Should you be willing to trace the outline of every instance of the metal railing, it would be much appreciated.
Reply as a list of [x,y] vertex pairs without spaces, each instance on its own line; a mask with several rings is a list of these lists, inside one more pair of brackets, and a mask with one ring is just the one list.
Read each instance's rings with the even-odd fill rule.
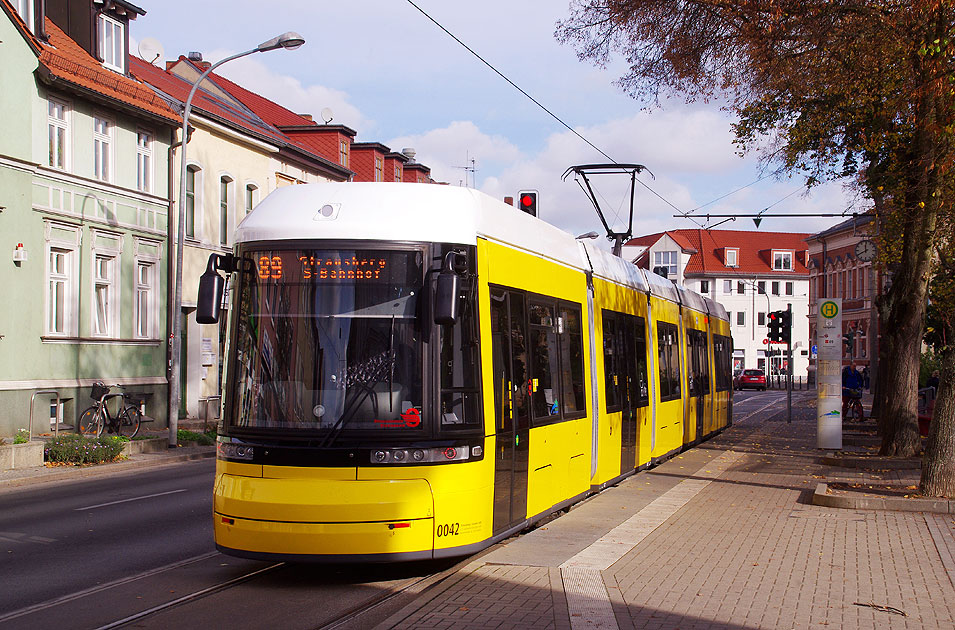
[[28,428],[28,440],[32,440],[33,430],[34,408],[35,399],[39,395],[47,395],[51,394],[55,395],[56,407],[57,408],[54,425],[54,437],[58,437],[58,429],[60,422],[59,414],[60,410],[60,397],[57,390],[39,390],[34,392],[31,398],[29,423]]

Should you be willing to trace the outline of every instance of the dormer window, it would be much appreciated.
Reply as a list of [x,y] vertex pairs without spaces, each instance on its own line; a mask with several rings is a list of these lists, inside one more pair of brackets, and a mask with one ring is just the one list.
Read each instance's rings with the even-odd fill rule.
[[725,266],[730,267],[738,267],[738,258],[739,248],[725,248]]
[[793,251],[773,251],[773,269],[780,271],[791,271],[793,268]]
[[126,46],[125,27],[123,23],[113,18],[101,13],[97,19],[98,53],[105,67],[125,74]]

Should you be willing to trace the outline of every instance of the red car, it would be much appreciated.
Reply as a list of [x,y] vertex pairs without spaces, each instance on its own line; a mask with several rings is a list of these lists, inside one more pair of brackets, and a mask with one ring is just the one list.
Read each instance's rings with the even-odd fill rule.
[[750,388],[766,391],[766,382],[766,378],[763,370],[757,369],[745,369],[737,376],[734,382],[734,389],[740,390]]

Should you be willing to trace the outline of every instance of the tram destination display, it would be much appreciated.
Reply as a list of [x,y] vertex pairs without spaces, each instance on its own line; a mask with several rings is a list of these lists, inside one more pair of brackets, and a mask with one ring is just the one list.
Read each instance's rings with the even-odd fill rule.
[[259,282],[294,283],[373,283],[390,282],[407,278],[409,271],[414,270],[420,265],[413,260],[417,252],[399,251],[361,251],[296,250],[292,251],[251,251],[246,255],[254,261]]

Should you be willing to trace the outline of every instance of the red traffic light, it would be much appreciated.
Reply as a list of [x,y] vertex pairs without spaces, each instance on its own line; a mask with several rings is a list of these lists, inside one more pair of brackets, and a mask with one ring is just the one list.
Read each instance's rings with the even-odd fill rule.
[[534,204],[534,200],[530,195],[526,194],[521,197],[520,201],[522,206],[529,207]]
[[537,191],[529,190],[525,190],[518,193],[519,209],[533,216],[538,216],[538,195]]

